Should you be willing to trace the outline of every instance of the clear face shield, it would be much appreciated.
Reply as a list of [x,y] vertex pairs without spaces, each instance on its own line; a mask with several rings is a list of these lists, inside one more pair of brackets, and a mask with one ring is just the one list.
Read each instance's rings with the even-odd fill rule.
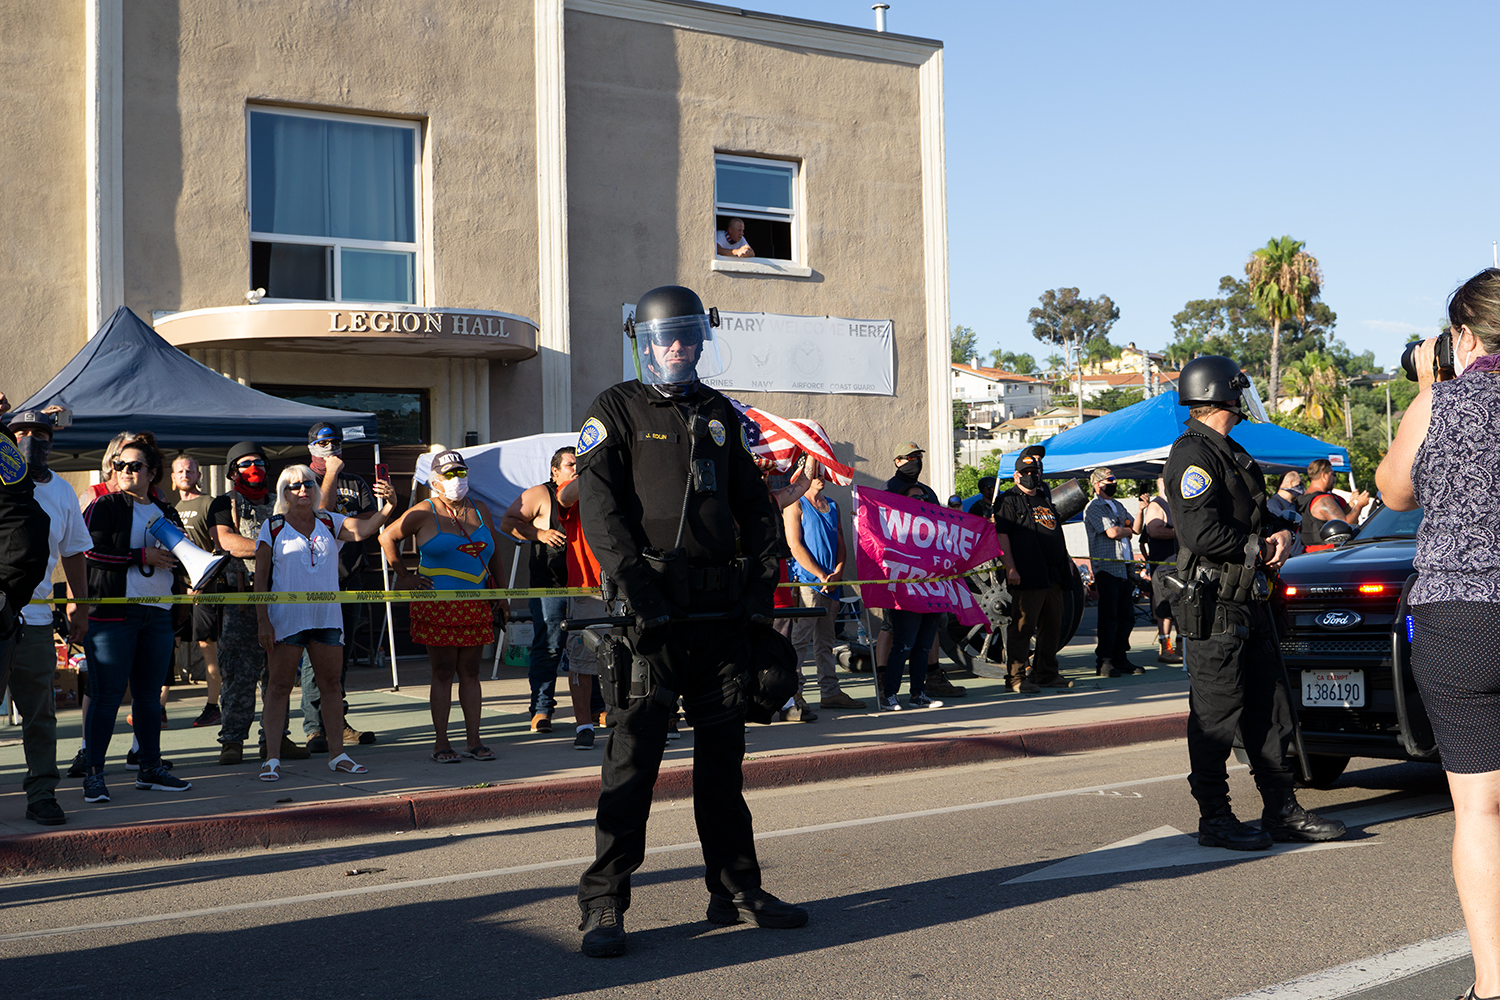
[[722,373],[725,368],[714,331],[717,319],[717,309],[709,313],[645,321],[628,320],[625,329],[634,342],[637,378],[644,384],[685,384],[697,379],[711,378]]
[[1247,374],[1241,373],[1236,380],[1235,385],[1241,389],[1239,403],[1241,413],[1244,418],[1256,423],[1271,423],[1270,418],[1254,384]]

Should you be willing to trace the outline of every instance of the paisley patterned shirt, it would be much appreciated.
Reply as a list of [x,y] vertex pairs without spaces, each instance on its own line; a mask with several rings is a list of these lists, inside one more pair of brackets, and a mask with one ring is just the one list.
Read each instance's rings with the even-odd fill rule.
[[1433,384],[1431,424],[1413,462],[1412,479],[1417,501],[1423,509],[1423,519],[1418,530],[1415,563],[1419,577],[1408,598],[1411,604],[1445,601],[1500,602],[1500,448],[1500,375],[1479,371],[1467,371],[1457,379]]

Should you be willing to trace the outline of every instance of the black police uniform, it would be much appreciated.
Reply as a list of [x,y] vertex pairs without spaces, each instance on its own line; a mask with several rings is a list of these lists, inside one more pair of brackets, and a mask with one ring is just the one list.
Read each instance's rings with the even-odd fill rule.
[[[683,623],[631,630],[636,656],[648,664],[652,697],[633,698],[616,708],[605,754],[596,824],[596,860],[581,878],[579,897],[582,910],[630,905],[630,876],[644,860],[646,824],[676,696],[680,695],[694,731],[694,812],[706,866],[706,885],[713,896],[723,899],[761,887],[750,814],[743,797],[744,705],[739,677],[749,666],[746,618],[752,613],[770,616],[781,551],[778,514],[746,446],[735,409],[721,393],[696,382],[684,391],[632,381],[607,389],[592,403],[580,434],[577,455],[582,525],[605,576],[615,582],[641,622],[680,612],[734,612],[737,622]],[[647,550],[665,553],[677,549],[680,534],[686,587],[670,585],[647,559]],[[696,483],[691,477],[694,461],[700,470]]]
[[[20,624],[20,611],[29,601],[46,572],[49,550],[50,516],[36,503],[30,471],[9,430],[0,428],[0,590],[5,596],[6,606],[0,614],[0,653],[0,673],[8,675],[11,657]],[[1,692],[9,676],[0,676]]]
[[[1212,587],[1218,599],[1209,603],[1212,634],[1185,642],[1185,663],[1191,683],[1187,738],[1191,766],[1190,787],[1204,817],[1229,814],[1226,762],[1237,733],[1241,735],[1256,783],[1269,808],[1289,794],[1295,779],[1285,756],[1293,730],[1293,718],[1277,648],[1278,639],[1268,602],[1260,594],[1235,602],[1227,585]],[[1265,510],[1264,478],[1257,463],[1237,443],[1195,419],[1188,420],[1186,432],[1173,445],[1163,474],[1179,543],[1178,576],[1186,582],[1201,568],[1220,578],[1219,567],[1245,564],[1247,540],[1291,527]],[[1191,628],[1180,609],[1177,617],[1185,637]]]

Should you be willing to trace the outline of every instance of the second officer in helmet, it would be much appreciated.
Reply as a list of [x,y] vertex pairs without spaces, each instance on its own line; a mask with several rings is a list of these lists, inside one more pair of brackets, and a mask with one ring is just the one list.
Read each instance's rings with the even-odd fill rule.
[[[626,330],[634,342],[637,377],[601,392],[588,410],[577,445],[581,519],[589,545],[635,615],[629,690],[605,692],[613,707],[613,726],[605,753],[596,823],[596,859],[580,880],[584,954],[596,957],[619,955],[626,948],[622,917],[630,902],[631,874],[644,862],[646,821],[676,699],[680,696],[694,735],[694,812],[705,862],[709,921],[728,924],[745,919],[766,927],[801,927],[808,914],[762,890],[750,813],[742,794],[745,710],[743,676],[752,662],[750,622],[770,619],[781,546],[778,512],[762,484],[733,407],[723,395],[700,381],[723,371],[714,332],[718,311],[706,312],[698,295],[681,286],[662,286],[642,294]],[[686,621],[690,612],[724,615],[718,622]]]
[[[1306,811],[1298,804],[1286,752],[1295,726],[1269,601],[1267,571],[1283,563],[1291,545],[1290,527],[1265,509],[1265,479],[1257,462],[1228,434],[1242,419],[1268,420],[1250,379],[1228,358],[1205,355],[1186,364],[1178,379],[1179,401],[1190,409],[1185,433],[1173,444],[1163,475],[1179,544],[1176,579],[1183,583],[1172,603],[1185,643],[1184,659],[1191,685],[1187,738],[1190,761],[1190,788],[1200,808],[1199,843],[1240,850],[1268,849],[1272,841],[1324,841],[1344,835],[1344,824]],[[1239,822],[1231,809],[1225,763],[1239,734],[1264,805],[1259,830]]]

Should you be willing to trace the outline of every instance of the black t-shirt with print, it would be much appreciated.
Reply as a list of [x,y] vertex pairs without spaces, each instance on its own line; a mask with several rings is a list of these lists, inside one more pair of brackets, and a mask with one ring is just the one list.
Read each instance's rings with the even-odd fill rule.
[[1068,555],[1064,535],[1048,491],[1044,488],[1034,496],[1028,496],[1018,488],[1012,488],[999,496],[995,516],[996,530],[1009,536],[1016,566],[1021,578],[1020,588],[1031,589],[1066,584],[1070,575]]

